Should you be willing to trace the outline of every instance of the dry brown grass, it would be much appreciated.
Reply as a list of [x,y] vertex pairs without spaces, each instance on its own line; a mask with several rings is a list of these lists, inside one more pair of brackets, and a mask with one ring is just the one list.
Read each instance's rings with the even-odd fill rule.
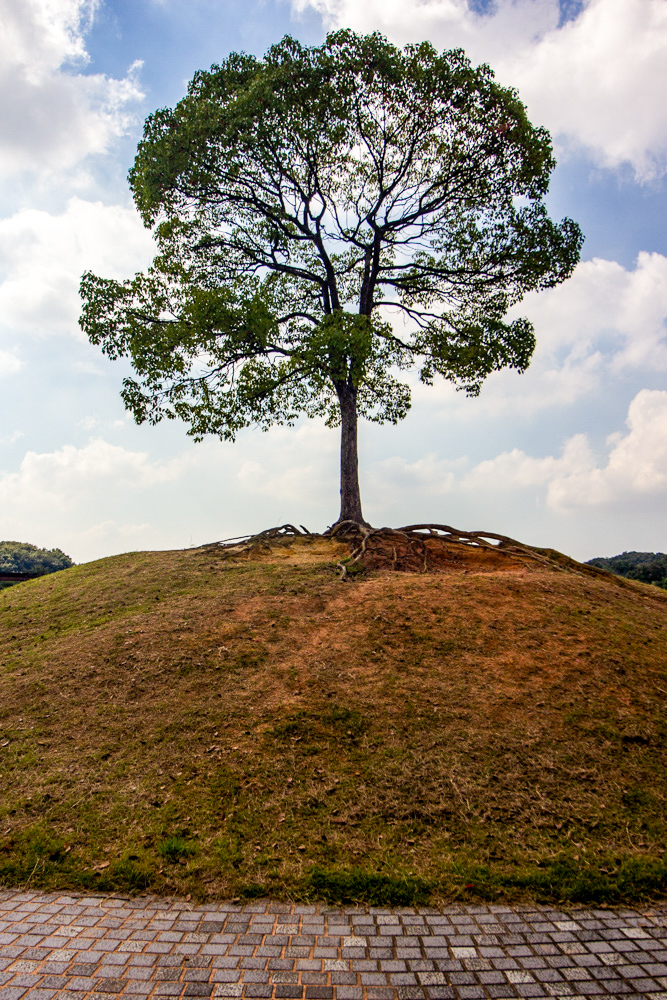
[[667,595],[642,585],[619,586],[613,578],[499,561],[482,566],[474,555],[440,573],[410,574],[374,570],[342,583],[333,569],[343,550],[339,542],[298,540],[247,556],[213,549],[125,555],[82,566],[0,592],[0,878],[9,884],[142,889],[218,896],[257,892],[304,897],[353,868],[426,885],[435,900],[461,895],[564,896],[557,867],[614,877],[631,863],[664,874],[625,894],[660,894],[664,879],[666,769],[664,700],[667,687]]

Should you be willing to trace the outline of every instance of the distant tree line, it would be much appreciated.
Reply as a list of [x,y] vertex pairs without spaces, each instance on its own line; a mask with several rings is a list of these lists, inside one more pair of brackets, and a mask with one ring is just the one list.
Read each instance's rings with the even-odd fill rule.
[[667,554],[663,553],[642,552],[630,551],[609,558],[597,557],[589,560],[587,564],[606,570],[633,580],[655,585],[667,590]]
[[29,573],[37,575],[42,575],[54,572],[70,567],[74,564],[70,557],[57,548],[51,549],[41,548],[33,544],[10,541],[0,541],[0,573]]

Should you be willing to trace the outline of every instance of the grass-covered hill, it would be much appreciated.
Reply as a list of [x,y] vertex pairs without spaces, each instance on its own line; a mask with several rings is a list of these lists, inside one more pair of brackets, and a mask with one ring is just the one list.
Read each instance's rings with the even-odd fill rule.
[[342,547],[334,541],[296,540],[254,558],[214,549],[129,554],[75,567],[0,592],[0,884],[95,890],[142,890],[186,894],[199,898],[254,896],[390,903],[525,899],[615,902],[667,897],[666,796],[667,595],[658,589],[613,578],[508,561],[464,562],[440,572],[406,573],[370,569],[341,582],[334,568]]

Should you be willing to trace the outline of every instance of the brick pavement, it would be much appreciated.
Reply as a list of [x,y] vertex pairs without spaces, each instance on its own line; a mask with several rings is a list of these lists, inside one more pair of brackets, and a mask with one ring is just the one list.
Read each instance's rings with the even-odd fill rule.
[[426,1000],[553,997],[638,997],[667,1000],[667,908],[563,911],[549,907],[452,906],[441,909],[338,909],[322,906],[292,906],[272,903],[191,905],[185,902],[147,897],[133,899],[0,891],[0,1000],[188,1000],[192,998],[277,998],[309,1000]]

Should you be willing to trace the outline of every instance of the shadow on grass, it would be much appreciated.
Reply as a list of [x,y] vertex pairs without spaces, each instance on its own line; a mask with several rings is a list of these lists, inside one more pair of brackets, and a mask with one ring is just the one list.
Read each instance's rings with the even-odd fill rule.
[[423,879],[409,876],[395,877],[373,872],[367,872],[357,867],[349,871],[330,870],[316,866],[309,873],[305,882],[311,896],[335,904],[363,903],[374,906],[414,906],[428,903],[433,887]]
[[517,872],[494,872],[483,866],[458,869],[467,897],[489,899],[525,897],[529,896],[539,902],[556,902],[601,905],[618,905],[643,902],[667,897],[667,863],[653,859],[629,858],[618,863],[610,862],[601,867],[599,862],[586,864],[567,857],[561,857],[550,862],[542,868],[534,867]]

